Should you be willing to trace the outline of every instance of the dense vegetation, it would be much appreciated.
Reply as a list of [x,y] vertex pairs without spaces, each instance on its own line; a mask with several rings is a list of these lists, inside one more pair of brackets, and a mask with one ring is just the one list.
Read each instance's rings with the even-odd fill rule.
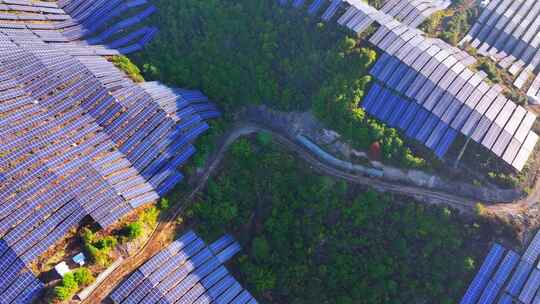
[[347,36],[343,30],[332,23],[317,23],[318,19],[308,18],[305,9],[281,8],[276,1],[257,1],[247,0],[233,1],[213,0],[205,1],[191,0],[181,1],[159,0],[154,2],[159,11],[150,22],[159,26],[161,33],[146,49],[135,57],[146,75],[180,86],[201,89],[227,109],[237,110],[238,106],[255,103],[271,105],[283,110],[307,109],[320,90],[320,86],[341,75],[356,75],[356,80],[366,74],[366,60],[361,52],[343,52],[343,42]]
[[474,1],[466,0],[453,0],[451,5],[448,9],[436,12],[421,25],[421,29],[427,33],[428,35],[438,37],[455,46],[456,46],[467,33],[478,16],[478,9]]
[[135,82],[142,82],[145,80],[144,79],[139,68],[134,64],[131,61],[128,57],[122,56],[114,56],[110,58],[110,60],[115,66],[123,71]]
[[[139,213],[136,218],[125,223],[118,229],[106,235],[101,235],[93,231],[87,227],[83,227],[80,232],[80,236],[84,250],[88,257],[91,263],[103,267],[107,267],[112,262],[113,258],[112,253],[119,242],[124,243],[122,242],[132,241],[143,236],[145,231],[147,232],[152,230],[156,226],[159,213],[159,209],[155,207],[149,207]],[[164,203],[159,203],[158,207],[161,208]]]
[[69,299],[73,297],[76,292],[82,288],[87,286],[93,283],[95,279],[91,272],[86,267],[82,267],[76,269],[73,271],[66,274],[63,278],[59,285],[54,288],[54,297],[56,301],[64,301]]
[[423,165],[423,161],[414,157],[397,132],[374,120],[369,119],[359,105],[372,80],[366,73],[377,57],[376,52],[362,45],[362,41],[352,36],[343,28],[338,27],[334,22],[320,23],[318,18],[310,18],[303,8],[298,9],[284,8],[278,5],[278,1],[263,1],[243,0],[235,1],[213,0],[208,1],[190,0],[181,1],[159,0],[154,3],[159,8],[157,13],[149,22],[160,27],[161,33],[144,51],[135,55],[134,59],[142,69],[146,79],[157,79],[177,86],[200,89],[221,105],[226,115],[238,110],[239,106],[250,104],[265,104],[280,110],[312,110],[316,116],[359,148],[367,149],[373,142],[380,141],[383,148],[383,158],[405,166],[418,167]]
[[[222,173],[209,182],[206,194],[186,212],[185,223],[192,225],[210,242],[226,232],[233,232],[241,242],[245,254],[237,259],[235,268],[244,284],[264,303],[456,303],[476,263],[470,246],[472,237],[478,233],[478,226],[465,226],[451,210],[425,206],[408,200],[357,189],[343,182],[315,175],[299,164],[294,157],[276,150],[266,134],[260,134],[256,140],[240,140],[232,146],[226,158]],[[476,243],[475,250],[483,250],[482,246]]]
[[502,76],[500,70],[497,68],[496,63],[489,59],[485,57],[480,57],[478,61],[475,65],[475,68],[486,73],[487,77],[492,83],[496,83],[497,84],[502,82]]

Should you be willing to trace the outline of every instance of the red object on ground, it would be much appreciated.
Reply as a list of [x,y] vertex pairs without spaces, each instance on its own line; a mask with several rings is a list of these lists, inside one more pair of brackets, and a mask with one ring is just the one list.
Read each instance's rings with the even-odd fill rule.
[[381,154],[381,147],[379,142],[377,141],[373,143],[372,143],[370,147],[369,157],[373,160],[380,160]]

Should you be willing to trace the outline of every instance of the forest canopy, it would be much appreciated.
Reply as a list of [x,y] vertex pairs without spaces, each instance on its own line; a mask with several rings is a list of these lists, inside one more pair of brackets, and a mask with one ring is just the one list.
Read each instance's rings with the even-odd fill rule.
[[146,79],[157,79],[175,86],[200,89],[223,108],[225,114],[232,113],[241,106],[251,104],[265,104],[273,108],[286,111],[297,110],[310,110],[327,126],[337,131],[357,148],[367,149],[375,142],[381,142],[383,159],[407,167],[419,168],[424,166],[424,161],[413,156],[398,132],[369,117],[359,105],[373,80],[367,73],[377,58],[377,53],[365,45],[363,41],[334,22],[322,23],[319,18],[309,16],[303,8],[282,7],[275,1],[239,0],[235,1],[215,0],[202,1],[196,0],[173,1],[169,0],[157,0],[158,12],[149,22],[160,27],[160,35],[143,51],[133,56],[134,60],[141,66]]
[[452,210],[418,204],[411,200],[364,190],[331,178],[315,175],[293,156],[280,151],[261,136],[254,140],[241,139],[232,146],[226,157],[221,173],[209,183],[206,193],[186,214],[185,222],[199,231],[205,239],[214,240],[225,232],[232,233],[240,240],[244,253],[234,267],[245,286],[263,303],[439,303],[444,304],[457,303],[476,266],[475,252],[481,252],[486,248],[474,240],[479,234],[478,227],[465,225]]

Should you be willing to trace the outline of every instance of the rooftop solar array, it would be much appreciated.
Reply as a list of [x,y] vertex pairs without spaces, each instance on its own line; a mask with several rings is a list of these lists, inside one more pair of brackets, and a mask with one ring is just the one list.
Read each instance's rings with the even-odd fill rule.
[[[89,45],[86,38],[91,39],[91,35],[73,35],[67,42],[46,40],[35,27],[58,26],[69,21],[72,25],[48,31],[67,37],[77,29],[89,34],[87,25],[116,20],[127,8],[138,7],[136,15],[139,21],[152,12],[145,7],[146,1],[85,1],[43,2],[19,0],[2,0],[0,10],[16,11],[17,21],[0,16],[0,54],[0,303],[25,303],[41,289],[42,285],[28,269],[28,265],[64,236],[72,228],[77,226],[88,215],[102,227],[108,227],[124,215],[142,205],[154,202],[183,179],[179,169],[195,151],[192,142],[209,127],[204,120],[220,115],[215,106],[200,92],[166,87],[158,83],[135,83],[102,56],[123,53],[124,45],[130,46],[132,38],[110,44],[103,34],[98,45]],[[28,20],[26,11],[46,16],[61,15],[68,21],[43,20],[38,23]],[[124,34],[126,27],[134,23],[130,20],[115,28]],[[138,38],[140,29],[124,36]],[[143,36],[145,43],[152,36]],[[104,21],[99,21],[105,15],[110,16]]]
[[451,1],[447,0],[386,0],[381,10],[383,12],[391,16],[405,24],[415,28],[421,24],[435,12],[446,9],[451,3]]
[[[516,87],[525,89],[529,79],[540,66],[540,37],[538,33],[540,29],[540,2],[536,0],[522,0],[518,1],[508,0],[491,0],[483,10],[480,16],[461,43],[469,42],[472,47],[477,48],[480,54],[491,57],[502,67],[507,69],[512,75],[516,76],[514,83]],[[540,100],[540,74],[529,88],[527,94]]]
[[240,251],[240,245],[229,235],[224,236],[209,246],[193,232],[189,231],[177,240],[155,255],[124,280],[109,296],[114,303],[181,303],[185,304],[198,303],[212,303],[253,304],[258,303],[247,290],[243,289],[240,285],[223,265],[227,261]]
[[523,304],[540,303],[540,271],[538,263],[538,259],[540,255],[540,232],[538,232],[524,253],[520,258],[519,254],[511,250],[505,250],[500,244],[494,244],[484,260],[478,271],[461,300],[460,304],[471,304],[478,303],[485,304],[496,303],[503,304],[518,303]]
[[536,116],[503,96],[501,86],[491,85],[485,80],[487,74],[473,71],[468,67],[477,61],[465,52],[438,39],[426,38],[423,32],[395,19],[384,11],[393,12],[392,8],[397,6],[418,5],[441,9],[448,6],[447,1],[387,1],[381,12],[360,0],[332,1],[317,1],[309,2],[280,0],[280,4],[296,7],[306,6],[309,13],[314,14],[321,11],[323,20],[330,20],[338,11],[337,23],[359,33],[364,31],[375,22],[380,26],[368,41],[383,52],[371,71],[377,82],[366,96],[362,105],[366,111],[380,120],[405,132],[406,135],[419,141],[440,157],[444,157],[457,136],[465,136],[484,147],[510,166],[519,171],[524,168],[538,141],[538,135],[532,131]]

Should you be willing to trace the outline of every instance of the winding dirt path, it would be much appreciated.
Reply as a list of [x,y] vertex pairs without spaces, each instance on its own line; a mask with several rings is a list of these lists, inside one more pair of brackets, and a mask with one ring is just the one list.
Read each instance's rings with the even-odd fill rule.
[[176,203],[160,222],[148,238],[144,246],[136,253],[124,260],[122,264],[95,289],[82,303],[101,303],[106,302],[106,297],[122,280],[170,242],[170,236],[176,225],[176,220],[193,200],[196,194],[205,186],[208,179],[220,164],[230,145],[240,137],[262,131],[271,133],[275,142],[298,154],[298,156],[308,163],[312,169],[320,173],[342,179],[352,183],[371,187],[382,192],[389,192],[400,195],[412,196],[416,199],[427,203],[449,205],[459,210],[466,215],[472,215],[474,206],[476,202],[460,196],[425,189],[420,187],[394,184],[377,179],[353,174],[336,169],[322,162],[301,146],[288,138],[270,129],[249,123],[244,123],[237,125],[220,140],[218,150],[211,155],[203,172],[199,177],[193,190],[180,202]]

